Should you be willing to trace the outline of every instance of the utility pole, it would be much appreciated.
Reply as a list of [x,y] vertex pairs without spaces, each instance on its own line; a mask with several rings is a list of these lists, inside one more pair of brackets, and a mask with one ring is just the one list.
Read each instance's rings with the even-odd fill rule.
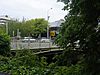
[[[51,17],[49,15],[49,11],[53,9],[51,7],[47,12],[47,19],[49,25],[49,19]],[[48,24],[47,29],[47,37],[49,40],[49,26]]]

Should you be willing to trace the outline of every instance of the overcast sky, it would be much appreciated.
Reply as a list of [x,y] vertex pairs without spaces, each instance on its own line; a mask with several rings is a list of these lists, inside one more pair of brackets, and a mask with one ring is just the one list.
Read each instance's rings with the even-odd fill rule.
[[[51,22],[54,21],[61,19],[63,19],[66,14],[68,13],[67,11],[63,11],[62,9],[64,6],[64,4],[60,2],[57,2],[57,0],[0,0],[0,16],[2,15],[6,15],[6,14],[13,18],[17,18],[22,19],[24,16],[26,19],[39,18],[43,18],[47,19],[47,13],[50,17],[49,21]],[[53,8],[51,11],[50,8]]]

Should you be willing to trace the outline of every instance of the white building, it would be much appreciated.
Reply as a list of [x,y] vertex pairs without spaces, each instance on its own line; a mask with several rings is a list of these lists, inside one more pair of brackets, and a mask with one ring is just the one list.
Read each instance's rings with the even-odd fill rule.
[[12,19],[6,15],[2,15],[4,16],[0,16],[0,24],[3,25],[8,21]]
[[53,31],[55,36],[59,34],[59,30],[61,26],[61,25],[64,21],[65,20],[61,19],[50,23],[50,27],[49,25],[50,29],[50,33],[51,32]]
[[10,21],[12,19],[6,15],[4,16],[0,16],[0,26],[5,26],[6,30],[7,35],[8,33],[8,21]]
[[49,25],[50,28],[55,27],[60,27],[61,23],[65,22],[63,21],[65,20],[61,19],[50,23],[50,27]]

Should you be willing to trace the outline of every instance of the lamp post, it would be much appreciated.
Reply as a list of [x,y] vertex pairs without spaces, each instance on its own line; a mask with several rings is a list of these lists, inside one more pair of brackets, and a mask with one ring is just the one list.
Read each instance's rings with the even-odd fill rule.
[[[49,15],[49,11],[53,9],[51,7],[47,12],[47,21],[49,21],[50,16]],[[49,40],[49,24],[47,27],[47,37]]]
[[6,22],[6,34],[8,34],[8,22]]

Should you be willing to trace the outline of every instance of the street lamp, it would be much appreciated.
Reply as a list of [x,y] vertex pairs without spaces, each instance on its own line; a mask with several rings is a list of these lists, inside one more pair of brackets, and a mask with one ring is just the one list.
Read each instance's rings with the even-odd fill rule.
[[[53,9],[51,7],[47,12],[47,21],[49,21],[50,15],[49,16],[49,11]],[[47,38],[49,38],[49,24],[47,27]]]

